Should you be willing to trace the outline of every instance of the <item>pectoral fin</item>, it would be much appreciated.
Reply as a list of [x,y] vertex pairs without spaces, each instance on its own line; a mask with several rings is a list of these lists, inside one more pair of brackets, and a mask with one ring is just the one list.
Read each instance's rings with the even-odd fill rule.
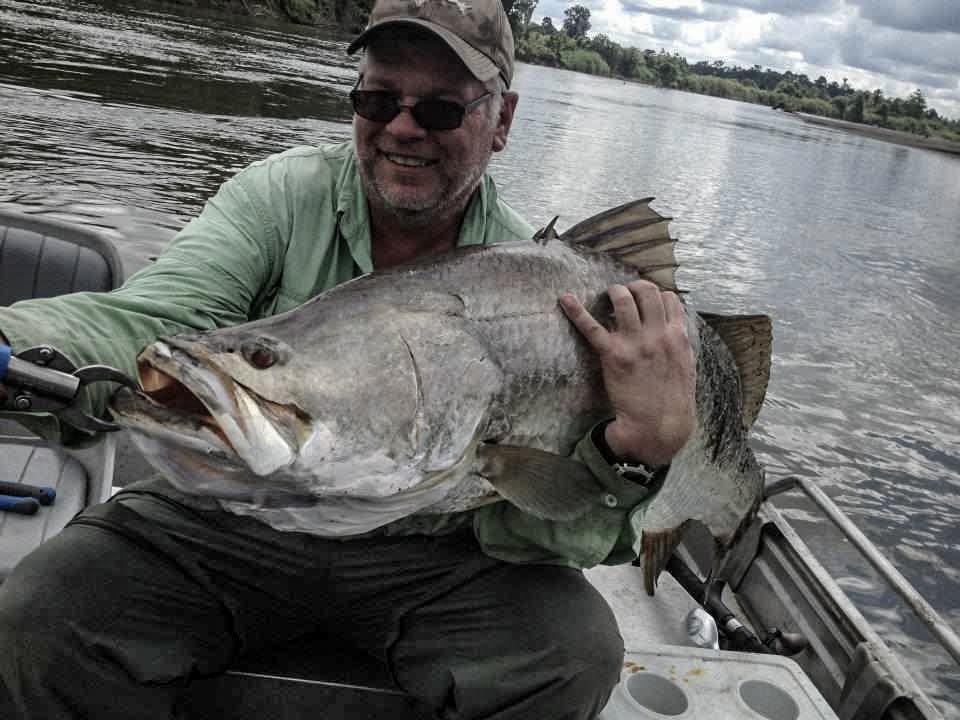
[[532,448],[491,444],[478,447],[478,456],[484,461],[480,472],[503,498],[523,511],[542,519],[568,521],[581,517],[598,504],[603,491],[586,465],[567,457]]

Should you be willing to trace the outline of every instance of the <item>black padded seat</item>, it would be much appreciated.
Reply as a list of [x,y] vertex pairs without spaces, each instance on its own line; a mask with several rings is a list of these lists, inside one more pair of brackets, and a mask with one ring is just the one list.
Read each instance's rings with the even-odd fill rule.
[[18,213],[0,211],[0,305],[8,305],[22,299],[53,296],[80,291],[109,291],[118,286],[122,278],[121,262],[112,244],[94,229]]
[[0,512],[0,582],[2,582],[25,553],[62,529],[71,518],[87,504],[89,485],[87,473],[79,461],[37,438],[29,437],[0,437],[0,481],[54,487],[57,500],[50,506],[41,506],[36,515],[28,516],[7,512]]
[[[88,504],[104,499],[110,491],[115,440],[102,441],[99,447],[85,453],[86,463],[32,435],[13,421],[0,419],[0,481],[55,487],[57,495],[54,505],[41,507],[36,515],[28,516],[0,511],[0,583],[20,559],[43,541],[60,531],[77,512]],[[111,242],[96,229],[0,209],[0,306],[35,297],[48,297],[77,291],[109,291],[120,285],[123,278],[121,260]]]

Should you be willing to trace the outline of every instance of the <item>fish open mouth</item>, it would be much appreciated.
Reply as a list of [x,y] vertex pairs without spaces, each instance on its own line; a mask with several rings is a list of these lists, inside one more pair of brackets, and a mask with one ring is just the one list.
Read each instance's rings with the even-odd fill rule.
[[179,416],[184,420],[204,426],[209,429],[227,446],[236,451],[229,439],[202,400],[176,377],[144,360],[138,363],[138,372],[142,387],[146,375],[150,374],[153,388],[140,390],[140,394],[146,398],[152,406],[163,411],[166,416]]
[[171,338],[168,342],[159,341],[145,350],[138,359],[138,371],[144,390],[117,396],[111,405],[118,422],[144,433],[180,437],[185,444],[208,443],[213,451],[226,451],[242,460],[257,475],[267,475],[290,463],[298,450],[304,421],[297,409],[275,403],[241,384],[215,362],[207,360],[203,347]]

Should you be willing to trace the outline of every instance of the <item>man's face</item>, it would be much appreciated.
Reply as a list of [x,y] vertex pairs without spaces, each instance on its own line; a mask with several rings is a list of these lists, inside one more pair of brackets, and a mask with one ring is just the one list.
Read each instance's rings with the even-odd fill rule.
[[[355,115],[353,123],[355,144],[361,178],[373,213],[387,215],[404,224],[422,225],[450,217],[464,209],[486,168],[492,153],[504,148],[517,95],[509,94],[504,97],[503,109],[496,118],[491,118],[491,97],[465,116],[461,127],[452,130],[428,131],[419,125],[408,110],[402,110],[390,123],[377,123]],[[429,34],[418,33],[375,38],[367,50],[360,89],[384,90],[397,94],[404,105],[416,103],[420,98],[438,98],[466,104],[487,92],[446,45]]]

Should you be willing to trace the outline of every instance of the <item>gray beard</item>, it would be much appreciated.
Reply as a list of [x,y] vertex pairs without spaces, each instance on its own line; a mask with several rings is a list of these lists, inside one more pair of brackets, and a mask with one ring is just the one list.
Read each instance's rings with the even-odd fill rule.
[[401,227],[417,229],[434,225],[452,215],[464,212],[472,196],[481,180],[489,158],[486,162],[474,167],[472,172],[452,192],[444,193],[435,201],[402,205],[395,204],[382,192],[372,172],[372,162],[368,165],[361,161],[361,178],[370,203],[380,211],[394,219]]

